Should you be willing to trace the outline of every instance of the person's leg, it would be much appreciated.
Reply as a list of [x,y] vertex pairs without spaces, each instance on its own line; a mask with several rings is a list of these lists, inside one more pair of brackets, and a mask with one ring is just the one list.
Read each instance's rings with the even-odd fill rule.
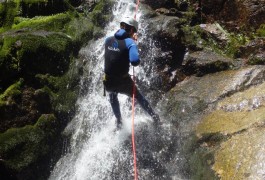
[[[154,112],[149,103],[145,98],[139,91],[135,85],[134,89],[135,93],[135,97],[137,101],[144,110],[151,116],[155,123],[159,122],[160,120],[159,116]],[[129,79],[128,77],[124,83],[123,81],[123,85],[119,87],[119,93],[122,93],[127,95],[131,97],[132,97],[133,93],[133,88],[134,84],[133,80],[129,77]]]
[[110,92],[109,94],[110,102],[113,112],[117,120],[116,122],[117,124],[117,126],[119,129],[122,123],[121,122],[121,116],[120,107],[118,99],[118,93],[114,92]]
[[155,122],[159,122],[160,120],[159,116],[156,114],[149,103],[145,98],[139,91],[136,87],[135,92],[135,98],[136,98],[138,102],[145,111],[151,116],[154,121]]

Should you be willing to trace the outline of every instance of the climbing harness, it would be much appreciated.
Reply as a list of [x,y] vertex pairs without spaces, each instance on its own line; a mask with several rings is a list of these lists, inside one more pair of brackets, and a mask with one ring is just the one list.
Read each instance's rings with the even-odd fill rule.
[[[133,159],[134,165],[134,180],[137,180],[138,178],[137,169],[137,165],[136,148],[135,144],[134,127],[134,112],[135,106],[134,108],[135,104],[135,94],[136,88],[135,83],[135,79],[134,66],[133,69],[133,88],[132,105],[132,141],[133,155],[134,161]],[[136,21],[136,16],[138,9],[140,0],[137,0],[137,4],[136,5],[134,18]]]

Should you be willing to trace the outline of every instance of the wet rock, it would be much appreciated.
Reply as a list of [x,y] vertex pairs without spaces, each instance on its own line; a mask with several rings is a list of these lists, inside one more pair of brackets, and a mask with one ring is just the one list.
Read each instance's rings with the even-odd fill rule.
[[219,25],[221,24],[215,23],[213,24],[201,24],[200,27],[210,34],[216,39],[223,42],[228,40],[228,38],[229,34]]
[[163,111],[165,116],[169,119],[174,119],[174,117],[179,120],[183,118],[190,118],[194,120],[194,114],[198,115],[202,112],[208,107],[210,107],[225,97],[230,96],[234,94],[239,91],[242,91],[254,85],[261,84],[265,76],[265,71],[263,66],[255,66],[251,67],[246,67],[242,69],[238,70],[234,70],[218,72],[213,74],[209,74],[202,77],[188,77],[179,83],[166,94],[166,99],[161,102]]
[[257,38],[249,42],[245,45],[240,47],[239,49],[239,53],[238,53],[241,58],[248,58],[250,55],[261,54],[265,51],[265,38]]
[[[264,161],[265,157],[264,153],[265,145],[264,147],[265,140],[264,131],[265,133],[264,126],[262,127],[250,129],[239,134],[233,136],[228,140],[222,143],[218,149],[214,154],[215,162],[213,166],[213,170],[215,171],[219,178],[224,179],[230,178],[235,176],[239,179],[264,179]],[[250,121],[253,117],[249,119]]]
[[[8,170],[13,173],[7,175],[19,179],[35,179],[36,175],[41,171],[45,170],[40,167],[45,167],[49,162],[50,153],[52,152],[52,147],[58,133],[56,130],[58,126],[56,124],[57,120],[53,114],[44,114],[39,118],[38,122],[33,125],[29,125],[22,128],[13,128],[3,133],[0,133],[0,156],[4,165],[3,169],[4,168]],[[44,180],[48,177],[43,176]],[[43,163],[37,163],[41,161]],[[2,173],[0,176],[2,179]],[[15,173],[14,177],[12,174]],[[41,177],[42,175],[37,176]]]
[[[262,151],[265,147],[263,141],[264,137],[260,134],[264,134],[264,103],[265,103],[263,94],[265,83],[263,83],[264,73],[263,66],[255,66],[257,67],[246,68],[226,74],[225,72],[217,73],[215,77],[217,77],[222,74],[226,76],[228,81],[225,82],[217,81],[213,84],[223,84],[222,90],[218,93],[219,98],[214,98],[217,100],[215,106],[203,116],[196,129],[196,134],[200,145],[196,151],[207,152],[204,161],[212,161],[213,163],[209,164],[213,169],[219,178],[228,178],[236,176],[241,178],[252,177],[258,178],[262,177],[262,173],[259,171],[262,165],[259,159],[264,157]],[[246,77],[245,82],[235,81],[244,74]],[[212,87],[208,95],[211,95],[215,94]],[[251,86],[254,84],[259,84],[255,86]],[[260,158],[252,158],[254,157],[260,157]]]
[[167,8],[161,8],[154,10],[159,14],[169,16],[176,16],[181,17],[182,15],[182,13],[175,8],[165,9]]
[[176,6],[175,1],[176,0],[169,0],[157,1],[155,4],[154,1],[150,0],[144,0],[140,2],[148,5],[154,9],[161,8],[159,7],[171,8],[175,6]]
[[182,31],[176,28],[180,27],[183,22],[177,17],[167,16],[161,15],[154,17],[150,22],[150,18],[148,21],[149,21],[148,25],[145,29],[146,33],[150,36],[147,36],[152,39],[153,47],[151,47],[156,49],[155,54],[152,56],[154,57],[159,69],[164,69],[165,65],[169,65],[171,67],[175,67],[181,64],[181,62],[184,56],[185,50],[185,46],[181,40],[182,35]]
[[233,67],[233,60],[227,57],[225,57],[214,52],[209,50],[202,50],[204,51],[199,51],[188,53],[187,53],[183,62],[183,70],[184,74],[189,75],[196,74],[196,76],[202,76],[209,73],[213,73],[215,72],[227,70],[232,67]]

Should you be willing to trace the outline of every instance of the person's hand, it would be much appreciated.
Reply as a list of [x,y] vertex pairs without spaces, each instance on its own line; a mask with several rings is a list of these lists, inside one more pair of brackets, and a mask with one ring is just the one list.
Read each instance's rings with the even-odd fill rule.
[[136,41],[137,41],[138,38],[137,33],[134,33],[132,37],[133,40]]

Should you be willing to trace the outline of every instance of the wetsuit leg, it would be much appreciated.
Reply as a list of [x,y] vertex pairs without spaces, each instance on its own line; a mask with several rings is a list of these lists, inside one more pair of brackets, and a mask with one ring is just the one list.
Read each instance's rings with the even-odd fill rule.
[[[135,97],[137,101],[140,105],[152,118],[155,122],[161,121],[159,117],[154,111],[147,100],[145,98],[139,91],[136,86],[135,88]],[[126,80],[123,84],[119,89],[119,93],[122,93],[127,95],[131,97],[132,97],[133,92],[133,88],[134,84],[131,78],[130,77],[126,79]]]
[[152,117],[156,114],[155,113],[151,107],[149,103],[145,98],[138,90],[139,89],[136,89],[136,93],[135,97],[137,100],[137,101],[146,112]]
[[136,98],[138,102],[141,106],[152,118],[156,126],[160,121],[160,119],[158,114],[156,114],[152,108],[149,103],[141,93],[136,89],[136,93],[135,98]]
[[110,92],[109,94],[110,102],[112,109],[117,120],[117,125],[121,124],[121,116],[120,107],[118,99],[118,93],[114,92]]

